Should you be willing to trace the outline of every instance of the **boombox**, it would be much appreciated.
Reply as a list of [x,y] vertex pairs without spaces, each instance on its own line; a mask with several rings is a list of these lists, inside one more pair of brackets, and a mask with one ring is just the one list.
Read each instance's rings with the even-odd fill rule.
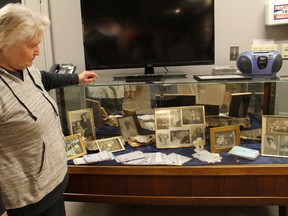
[[281,69],[283,61],[282,60],[282,56],[277,51],[261,52],[254,52],[248,51],[240,54],[237,59],[237,66],[240,71],[245,74],[250,75],[272,75],[276,73]]

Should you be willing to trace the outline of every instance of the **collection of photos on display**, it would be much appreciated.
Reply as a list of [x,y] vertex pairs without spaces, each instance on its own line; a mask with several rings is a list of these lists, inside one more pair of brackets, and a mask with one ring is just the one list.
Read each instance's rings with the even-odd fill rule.
[[271,156],[288,157],[288,117],[280,116],[274,116],[264,115],[262,118],[262,134],[261,153],[262,155]]
[[[67,112],[67,121],[70,135],[65,137],[66,145],[67,161],[87,154],[87,147],[91,142],[96,146],[93,150],[99,150],[99,152],[115,152],[125,150],[124,144],[131,138],[138,135],[140,125],[134,111],[134,115],[129,115],[117,118],[118,126],[121,132],[121,136],[100,139],[96,139],[96,132],[95,128],[104,128],[104,123],[103,116],[108,116],[104,109],[101,105],[99,101],[86,99],[86,108]],[[154,108],[154,120],[155,128],[154,128],[156,148],[160,149],[190,147],[195,147],[199,140],[205,145],[206,136],[205,107],[201,105],[183,106],[174,107]],[[267,156],[284,157],[288,157],[288,117],[282,116],[262,115],[261,155]],[[209,131],[210,145],[210,151],[213,153],[228,151],[234,147],[240,145],[240,125],[229,125],[231,126],[210,127]]]

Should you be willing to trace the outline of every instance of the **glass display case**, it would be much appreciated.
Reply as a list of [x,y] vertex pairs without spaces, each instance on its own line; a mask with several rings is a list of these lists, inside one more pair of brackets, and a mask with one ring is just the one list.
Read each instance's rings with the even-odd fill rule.
[[[287,81],[275,80],[275,77],[267,80],[256,79],[242,80],[215,80],[199,82],[191,77],[175,79],[169,79],[153,82],[129,82],[113,80],[113,75],[99,78],[96,82],[86,86],[72,86],[57,90],[57,100],[61,113],[63,128],[65,135],[69,134],[67,126],[67,112],[87,108],[87,99],[98,101],[101,107],[106,111],[108,115],[125,115],[126,110],[135,111],[137,115],[143,115],[154,114],[154,108],[201,105],[205,106],[206,115],[219,115],[223,109],[233,109],[237,103],[234,100],[231,107],[231,100],[237,97],[237,95],[244,95],[249,93],[248,100],[248,104],[246,101],[245,113],[251,113],[260,120],[262,114],[275,114],[288,113],[283,107],[275,112],[275,106],[279,108],[279,104],[275,104],[276,90],[276,82],[281,87]],[[237,114],[230,110],[230,116],[238,117],[239,113]],[[241,117],[245,116],[242,112]],[[239,110],[244,107],[239,107]]]
[[[66,136],[75,133],[76,119],[81,117],[71,117],[71,113],[91,109],[90,117],[94,117],[91,124],[95,132],[90,140],[97,142],[108,138],[121,137],[125,148],[113,153],[115,157],[119,155],[136,151],[147,153],[176,154],[190,158],[189,162],[178,164],[123,164],[114,160],[88,164],[76,165],[72,160],[68,161],[68,171],[70,175],[70,182],[65,193],[65,200],[133,204],[178,205],[274,205],[281,206],[279,213],[285,215],[288,196],[287,182],[288,178],[288,152],[278,157],[261,155],[255,160],[250,160],[234,157],[227,155],[230,148],[216,152],[222,159],[214,163],[199,160],[192,156],[197,151],[194,136],[194,124],[188,126],[184,123],[186,108],[194,112],[198,107],[203,108],[201,125],[204,129],[202,134],[204,149],[211,153],[211,142],[210,129],[231,126],[240,126],[239,145],[245,147],[261,151],[261,131],[256,134],[246,132],[262,129],[262,116],[278,115],[285,116],[288,112],[288,108],[285,103],[287,81],[276,77],[252,77],[248,79],[196,81],[191,74],[186,77],[162,79],[155,81],[144,81],[127,82],[123,80],[114,80],[113,75],[109,74],[100,77],[96,82],[85,86],[70,86],[56,90],[56,98],[59,108],[63,131]],[[159,148],[159,143],[165,139],[163,134],[167,135],[167,142],[171,144],[174,136],[179,138],[184,130],[188,137],[185,142],[179,141],[179,145],[169,145],[165,148]],[[133,146],[129,140],[136,135],[150,136],[154,138],[152,142]],[[136,133],[128,134],[123,118],[131,116]],[[168,125],[164,133],[160,131],[158,123],[168,118]],[[93,154],[99,152],[99,144],[94,149],[90,145],[87,149],[88,154]],[[163,118],[155,119],[159,110],[164,112]],[[177,111],[181,109],[179,121],[175,120]],[[124,126],[120,126],[122,120]],[[123,139],[125,132],[127,137]]]

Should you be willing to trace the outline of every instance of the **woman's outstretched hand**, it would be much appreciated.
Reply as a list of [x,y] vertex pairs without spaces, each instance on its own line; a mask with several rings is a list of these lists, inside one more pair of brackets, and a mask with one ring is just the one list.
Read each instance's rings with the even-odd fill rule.
[[78,75],[79,79],[79,84],[83,84],[81,85],[92,83],[90,82],[95,82],[98,77],[99,77],[96,73],[89,71],[84,71]]

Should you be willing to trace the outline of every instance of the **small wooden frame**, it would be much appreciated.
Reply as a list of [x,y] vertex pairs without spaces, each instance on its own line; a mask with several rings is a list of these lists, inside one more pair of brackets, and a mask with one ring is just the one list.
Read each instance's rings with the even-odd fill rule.
[[80,134],[76,134],[70,135],[65,137],[65,144],[66,142],[65,148],[67,156],[67,160],[70,160],[75,158],[80,157],[87,154],[86,148],[84,143],[82,135],[79,133]]
[[138,130],[139,131],[143,129],[141,125],[137,116],[137,114],[135,110],[123,109],[123,114],[126,116],[133,116],[134,120]]
[[234,146],[240,145],[240,126],[238,125],[233,125],[231,126],[227,126],[210,128],[210,142],[211,152],[215,153],[218,152],[228,151],[229,150]]
[[111,152],[115,152],[125,150],[122,140],[120,137],[110,137],[112,138],[108,138],[97,140],[96,141],[97,145],[100,152],[105,151]]

